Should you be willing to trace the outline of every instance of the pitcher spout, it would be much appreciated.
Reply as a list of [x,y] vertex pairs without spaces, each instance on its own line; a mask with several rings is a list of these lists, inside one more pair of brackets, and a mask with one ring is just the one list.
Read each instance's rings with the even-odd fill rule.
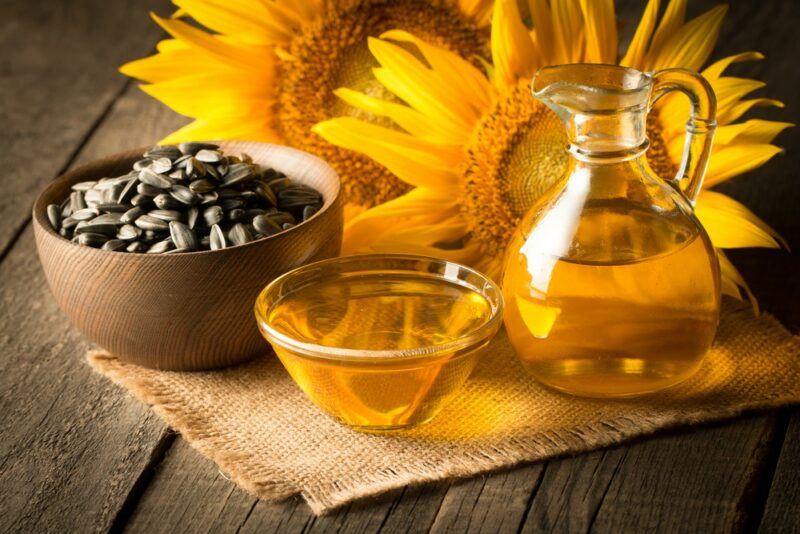
[[532,95],[551,109],[564,122],[571,145],[577,150],[589,153],[596,153],[626,151],[639,147],[646,148],[646,117],[652,84],[651,75],[633,69],[611,65],[589,64],[572,64],[547,67],[538,70],[532,81]]

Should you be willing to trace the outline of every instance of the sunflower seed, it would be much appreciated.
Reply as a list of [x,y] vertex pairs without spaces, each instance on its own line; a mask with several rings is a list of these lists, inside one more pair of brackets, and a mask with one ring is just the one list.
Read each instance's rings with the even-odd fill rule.
[[272,235],[281,231],[281,225],[263,214],[252,218],[252,223],[256,230],[257,231],[265,236]]
[[230,210],[238,208],[242,208],[245,206],[245,202],[240,199],[236,198],[225,198],[220,200],[219,204],[222,208],[226,210]]
[[139,241],[131,241],[126,248],[127,252],[138,253],[146,252],[148,248],[147,245]]
[[205,163],[215,163],[220,161],[222,156],[218,151],[204,148],[196,152],[195,157],[198,160]]
[[284,190],[292,185],[292,181],[286,177],[282,177],[267,181],[268,186],[277,194]]
[[145,214],[136,219],[135,226],[144,230],[167,230],[169,227],[167,222],[152,216]]
[[209,249],[210,247],[210,239],[208,235],[204,236],[200,239],[200,248],[203,249]]
[[227,186],[246,182],[254,178],[255,174],[254,174],[252,165],[241,163],[230,166],[228,172],[223,179],[223,183]]
[[93,190],[86,191],[83,197],[85,204],[90,207],[100,203],[104,202],[104,197],[103,192],[98,190],[92,189]]
[[112,239],[103,244],[102,249],[112,251],[118,251],[126,247],[127,243],[125,241],[118,239]]
[[163,145],[154,147],[145,153],[144,156],[155,160],[156,159],[164,157],[168,158],[172,160],[176,159],[182,155],[178,147],[171,145]]
[[98,183],[95,181],[83,181],[85,182],[80,182],[73,184],[71,188],[73,191],[84,192],[91,190]]
[[219,196],[216,191],[212,191],[208,193],[204,193],[200,195],[201,199],[201,205],[205,205],[212,204],[218,200]]
[[285,223],[295,223],[296,221],[294,217],[290,213],[284,212],[277,212],[271,213],[266,215],[268,218],[277,224],[281,225]]
[[51,225],[55,231],[59,231],[61,224],[61,211],[58,205],[54,204],[47,205],[47,216]]
[[238,223],[231,227],[228,233],[228,238],[233,245],[240,245],[245,244],[253,240],[253,238],[250,232],[244,224]]
[[211,228],[209,236],[209,245],[211,250],[216,250],[226,248],[227,244],[226,241],[225,236],[219,225],[214,224]]
[[163,192],[163,190],[159,188],[149,184],[142,182],[138,184],[136,189],[138,194],[143,195],[150,197],[155,197]]
[[130,178],[115,201],[121,204],[127,201],[131,197],[133,196],[134,192],[139,190],[135,189],[138,183],[138,175]]
[[199,178],[205,176],[206,170],[204,164],[195,158],[193,157],[188,160],[185,169],[187,176]]
[[153,161],[152,165],[150,167],[151,170],[159,174],[163,174],[169,172],[172,168],[173,164],[169,157],[162,157]]
[[271,188],[263,181],[259,181],[256,185],[255,192],[259,194],[263,198],[267,201],[270,206],[277,206],[277,199],[275,194]]
[[167,251],[162,254],[170,254],[188,252],[191,250],[184,248],[174,248],[172,249]]
[[139,228],[130,224],[126,224],[119,228],[116,236],[117,238],[125,241],[129,241],[137,239],[141,236],[142,230]]
[[96,217],[87,223],[91,225],[100,224],[107,224],[122,225],[121,219],[122,215],[118,212],[107,212]]
[[170,235],[177,248],[184,248],[188,250],[196,250],[198,245],[197,239],[192,230],[186,225],[177,221],[173,221],[169,223]]
[[223,199],[228,198],[235,198],[239,196],[239,192],[233,189],[227,188],[219,188],[214,191],[218,194],[218,197]]
[[287,230],[295,226],[294,224],[290,223],[285,223],[281,226],[283,230]]
[[210,206],[203,211],[203,218],[206,223],[209,227],[217,224],[222,221],[224,216],[224,212],[222,208],[218,206]]
[[246,215],[244,210],[240,208],[230,210],[227,214],[228,221],[235,222],[239,222],[245,219]]
[[313,205],[308,205],[304,207],[302,214],[302,220],[305,221],[312,217],[312,216],[318,212],[321,206],[318,204]]
[[153,162],[154,161],[148,158],[144,158],[137,161],[133,164],[133,170],[138,171],[151,166]]
[[77,236],[77,242],[82,245],[96,248],[101,246],[110,239],[106,236],[101,234],[95,233],[83,233]]
[[221,176],[221,174],[213,164],[205,163],[204,164],[204,168],[206,172],[206,175],[210,175],[212,177],[216,180],[220,180]]
[[205,179],[199,179],[193,181],[189,184],[189,188],[196,193],[206,193],[213,190],[216,187],[209,180]]
[[152,244],[158,241],[163,239],[164,235],[164,231],[145,230],[142,235],[140,239],[143,242],[147,244]]
[[194,155],[203,150],[215,150],[220,149],[218,145],[208,143],[190,142],[185,142],[178,145],[180,152],[184,154]]
[[77,191],[70,194],[70,213],[74,213],[87,207],[84,199],[84,195]]
[[173,185],[171,181],[162,174],[158,174],[149,168],[144,168],[139,173],[139,179],[142,183],[150,185],[159,189],[169,189]]
[[91,219],[98,215],[98,211],[93,208],[86,208],[76,211],[70,216],[77,221],[86,221]]
[[137,218],[145,213],[143,208],[139,206],[135,206],[124,213],[120,218],[120,222],[126,224],[134,222]]
[[181,169],[176,169],[178,170],[174,170],[167,175],[170,178],[177,181],[184,181],[186,178],[186,174],[185,170]]
[[159,241],[150,246],[147,251],[148,254],[158,254],[166,252],[171,249],[176,248],[175,247],[171,239],[164,239],[166,240]]
[[95,206],[95,210],[96,209],[102,212],[124,213],[128,210],[128,206],[113,202],[115,203],[102,203]]
[[163,209],[178,209],[182,207],[182,203],[177,200],[168,194],[162,193],[153,198],[153,201],[158,208]]
[[189,228],[194,229],[199,216],[199,208],[195,206],[191,206],[186,212],[187,224]]
[[174,198],[180,202],[187,205],[194,205],[200,201],[200,197],[189,188],[185,186],[181,185],[174,185],[171,189],[169,194]]
[[107,238],[115,237],[117,232],[117,225],[110,223],[104,223],[92,224],[88,223],[84,225],[79,225],[75,227],[74,234],[77,235],[88,233],[105,235]]
[[73,217],[72,216],[68,216],[61,221],[61,227],[65,229],[71,229],[75,227],[78,223],[79,221]]
[[193,156],[189,154],[186,154],[173,161],[173,168],[181,169],[185,169],[188,162]]
[[136,194],[131,200],[131,204],[134,206],[145,207],[151,204],[153,200],[152,197],[140,194]]
[[172,210],[156,209],[157,210],[152,210],[147,213],[149,216],[154,217],[167,222],[180,220],[182,217],[182,213],[176,210]]

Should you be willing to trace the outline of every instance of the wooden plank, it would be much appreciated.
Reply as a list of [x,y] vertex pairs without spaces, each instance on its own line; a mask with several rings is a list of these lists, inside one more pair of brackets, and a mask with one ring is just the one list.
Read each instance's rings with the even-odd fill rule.
[[651,532],[725,532],[750,527],[758,518],[751,517],[754,501],[752,482],[768,463],[775,430],[774,416],[752,416],[732,423],[679,432],[627,446],[551,462],[547,466],[545,477],[532,502],[523,532],[570,531],[622,532],[639,529]]
[[101,119],[128,82],[116,69],[121,63],[149,53],[161,32],[148,16],[150,10],[169,13],[168,0],[121,0],[113,2],[102,0],[72,0],[68,2],[31,2],[27,0],[11,0],[0,3],[0,49],[4,50],[0,94],[4,104],[0,108],[0,139],[4,194],[0,198],[0,258],[29,219],[31,202],[43,185],[67,166],[83,141]]
[[[165,425],[144,406],[105,379],[93,374],[83,360],[88,344],[69,324],[50,295],[36,256],[31,229],[27,227],[0,265],[0,349],[5,357],[0,360],[0,431],[0,488],[0,531],[83,531],[108,529],[133,489],[145,483],[148,471],[170,441]],[[184,121],[132,89],[120,100],[78,157],[79,161],[135,145],[151,143]]]
[[800,530],[800,410],[796,409],[790,418],[778,459],[768,496],[759,532],[769,533],[788,532]]

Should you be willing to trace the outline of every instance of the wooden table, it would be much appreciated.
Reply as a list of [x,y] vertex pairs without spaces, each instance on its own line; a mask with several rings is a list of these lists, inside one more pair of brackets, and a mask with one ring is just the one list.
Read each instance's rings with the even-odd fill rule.
[[[300,499],[270,505],[243,492],[140,403],[92,372],[82,359],[89,344],[72,329],[49,294],[35,253],[29,211],[36,193],[52,178],[81,162],[156,140],[185,121],[145,96],[115,70],[120,63],[149,53],[161,34],[146,14],[150,8],[164,15],[172,9],[162,0],[79,0],[43,2],[7,0],[0,5],[1,148],[0,251],[0,531],[49,532],[109,530],[152,531],[438,531],[686,531],[798,531],[800,527],[800,408],[748,415],[726,423],[671,432],[612,449],[529,465],[473,479],[406,489],[352,505],[326,517],[315,518]],[[795,0],[760,2],[737,0],[732,7],[715,56],[758,48],[768,60],[734,67],[737,73],[767,81],[768,88],[760,92],[787,102],[787,110],[765,110],[758,115],[795,121],[800,100],[800,10]],[[778,140],[788,151],[759,170],[720,188],[743,200],[784,235],[795,250],[800,249],[800,142],[792,130]],[[796,332],[800,323],[797,256],[781,251],[748,251],[731,255],[751,283],[763,306]],[[631,27],[643,5],[629,0],[621,11]],[[712,3],[692,2],[692,13]]]

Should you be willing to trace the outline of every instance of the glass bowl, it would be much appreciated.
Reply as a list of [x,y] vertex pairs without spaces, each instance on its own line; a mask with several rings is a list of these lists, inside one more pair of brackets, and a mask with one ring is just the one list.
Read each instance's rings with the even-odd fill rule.
[[462,386],[475,366],[480,351],[496,333],[502,321],[503,303],[500,288],[483,275],[467,267],[446,260],[404,255],[363,255],[325,260],[296,269],[276,279],[261,292],[255,304],[255,315],[260,329],[295,382],[317,406],[344,423],[360,430],[376,431],[406,428],[429,421]]

